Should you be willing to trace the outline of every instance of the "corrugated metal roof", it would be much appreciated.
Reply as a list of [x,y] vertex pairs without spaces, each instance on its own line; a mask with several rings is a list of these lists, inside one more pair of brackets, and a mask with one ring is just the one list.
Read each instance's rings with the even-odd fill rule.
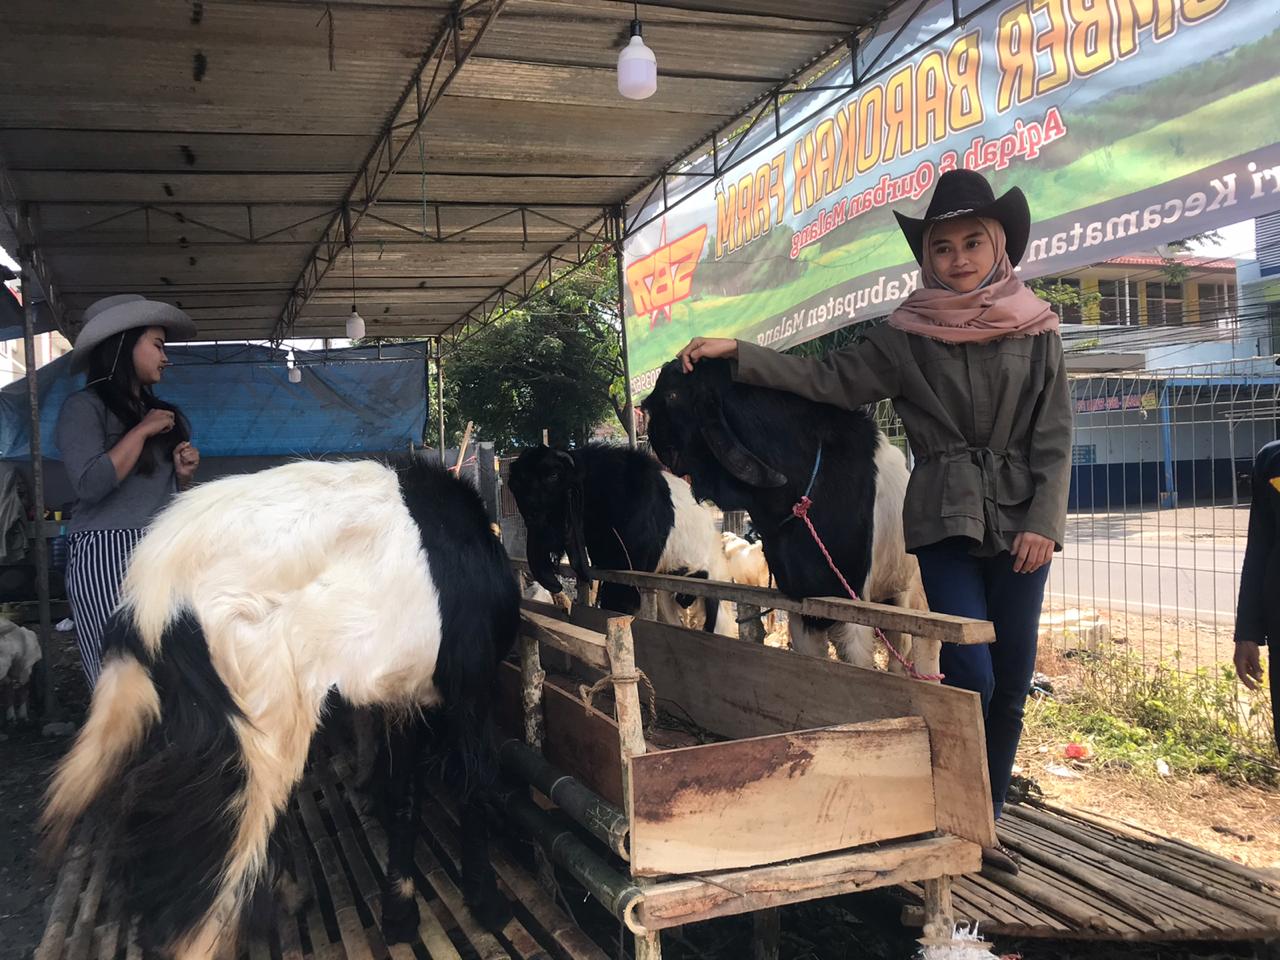
[[[135,291],[182,303],[208,338],[269,337],[348,189],[389,121],[415,122],[414,96],[400,117],[391,116],[454,7],[439,0],[202,0],[127,0],[90,6],[75,0],[8,0],[0,34],[0,156],[28,210],[73,324],[89,301],[114,292]],[[660,92],[648,102],[626,102],[615,92],[614,61],[627,36],[632,6],[612,0],[508,0],[427,118],[420,137],[354,231],[357,299],[371,334],[429,335],[448,330],[499,289],[544,264],[549,253],[599,227],[608,211],[634,195],[688,148],[730,124],[745,107],[884,12],[890,0],[660,0],[640,5],[646,40],[660,58]],[[294,336],[341,336],[351,297],[350,256],[342,248],[293,325]]]

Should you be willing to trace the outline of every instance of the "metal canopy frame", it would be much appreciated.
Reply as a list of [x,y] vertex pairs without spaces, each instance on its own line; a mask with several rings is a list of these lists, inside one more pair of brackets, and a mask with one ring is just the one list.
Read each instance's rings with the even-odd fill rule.
[[[631,6],[612,0],[399,0],[391,4],[346,0],[207,0],[198,8],[146,0],[87,8],[73,0],[14,0],[0,44],[0,159],[9,222],[0,221],[0,243],[28,250],[33,273],[52,296],[63,332],[73,334],[80,309],[99,296],[130,290],[182,302],[209,340],[340,336],[351,287],[344,261],[355,259],[359,305],[374,336],[456,337],[499,320],[550,278],[617,237],[616,210],[697,143],[738,123],[744,108],[784,94],[788,82],[885,12],[888,0],[812,0],[799,10],[788,0],[656,0],[640,6],[647,39],[658,51],[664,82],[651,102],[622,102],[613,86],[616,51],[627,40]],[[76,43],[77,58],[54,57],[64,41]],[[416,310],[408,300],[415,289],[428,291]],[[130,71],[107,69],[124,56]]]

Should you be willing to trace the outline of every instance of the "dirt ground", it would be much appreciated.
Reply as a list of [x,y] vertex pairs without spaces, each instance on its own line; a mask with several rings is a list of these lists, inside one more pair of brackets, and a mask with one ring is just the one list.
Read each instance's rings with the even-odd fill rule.
[[[47,901],[52,891],[52,876],[43,876],[36,857],[35,828],[44,788],[53,767],[69,745],[69,736],[44,737],[37,723],[0,729],[0,784],[0,960],[24,960],[32,954],[45,926]],[[59,640],[44,652],[54,667],[55,694],[65,719],[78,723],[83,716],[87,695],[74,642],[70,635],[59,635]]]

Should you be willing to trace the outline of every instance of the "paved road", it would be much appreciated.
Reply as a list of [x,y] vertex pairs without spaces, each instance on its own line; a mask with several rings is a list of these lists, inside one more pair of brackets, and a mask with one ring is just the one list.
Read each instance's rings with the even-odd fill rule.
[[1109,518],[1071,518],[1065,551],[1055,559],[1048,589],[1051,597],[1067,605],[1178,615],[1219,622],[1233,619],[1240,564],[1243,558],[1245,513],[1227,508],[1205,508]]

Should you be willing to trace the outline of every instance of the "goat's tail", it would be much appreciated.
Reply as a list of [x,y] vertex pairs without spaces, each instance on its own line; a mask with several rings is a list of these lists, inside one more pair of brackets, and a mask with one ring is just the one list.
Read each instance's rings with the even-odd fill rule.
[[[50,785],[40,824],[43,836],[42,853],[47,862],[51,862],[64,850],[74,825],[116,781],[125,765],[160,715],[160,697],[148,666],[141,662],[128,644],[110,648],[104,658],[103,668],[94,690],[88,716],[71,750],[59,765]],[[117,613],[110,625],[118,629],[127,614]]]

